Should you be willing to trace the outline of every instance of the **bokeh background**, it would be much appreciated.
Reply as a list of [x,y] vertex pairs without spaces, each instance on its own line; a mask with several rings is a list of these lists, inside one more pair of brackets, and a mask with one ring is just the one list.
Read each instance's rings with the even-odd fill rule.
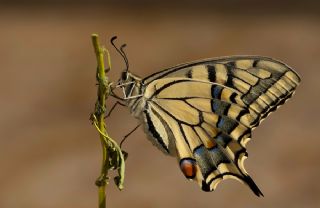
[[[88,120],[93,109],[96,95],[95,76],[96,62],[90,38],[90,33],[98,33],[111,52],[113,67],[110,78],[117,80],[124,65],[122,58],[110,47],[109,38],[118,34],[118,43],[128,43],[127,52],[132,72],[144,76],[175,64],[204,58],[240,54],[264,55],[280,59],[296,69],[302,78],[302,83],[292,99],[267,119],[253,132],[253,139],[248,146],[249,158],[246,162],[247,169],[264,194],[265,198],[258,198],[245,186],[233,180],[228,180],[220,184],[214,193],[203,193],[194,182],[187,181],[180,171],[175,159],[164,155],[149,142],[141,129],[134,133],[125,144],[125,150],[130,153],[127,162],[125,188],[121,193],[112,182],[108,188],[107,207],[137,207],[141,208],[170,207],[320,207],[320,167],[319,110],[320,74],[319,65],[320,43],[320,7],[316,1],[258,1],[235,1],[121,1],[121,5],[115,1],[1,1],[0,8],[0,107],[0,208],[78,208],[97,207],[97,191],[94,182],[100,171],[101,149],[97,132]],[[109,132],[118,141],[136,125],[137,121],[131,117],[127,109],[119,107],[108,120]],[[113,104],[115,100],[110,100],[108,106]]]

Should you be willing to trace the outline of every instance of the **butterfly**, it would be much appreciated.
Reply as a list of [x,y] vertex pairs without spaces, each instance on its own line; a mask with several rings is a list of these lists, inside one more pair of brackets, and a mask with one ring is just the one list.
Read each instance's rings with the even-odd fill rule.
[[115,37],[110,41],[124,59],[127,67],[122,73],[117,86],[123,89],[123,98],[113,94],[117,98],[125,101],[125,105],[130,109],[131,114],[140,121],[150,141],[164,153],[176,157],[181,170],[185,177],[190,180],[196,181],[203,191],[213,191],[222,180],[232,178],[244,183],[258,196],[263,196],[263,194],[244,168],[244,161],[248,156],[246,145],[251,138],[252,131],[272,112],[287,101],[293,94],[300,81],[299,75],[287,65],[275,59],[259,56],[234,56],[208,59],[181,64],[152,74],[144,78],[132,74],[129,70],[128,60],[123,49],[125,45],[118,49],[114,43]]

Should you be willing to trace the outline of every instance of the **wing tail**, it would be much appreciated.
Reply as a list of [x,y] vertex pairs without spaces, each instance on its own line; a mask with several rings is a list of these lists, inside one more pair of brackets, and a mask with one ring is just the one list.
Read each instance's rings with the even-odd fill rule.
[[244,173],[243,178],[244,176],[244,180],[246,183],[254,193],[256,196],[261,197],[259,196],[264,196],[260,189],[258,187],[253,180],[249,175],[245,175]]
[[[257,196],[264,196],[260,190],[249,175],[248,175],[243,166],[243,160],[247,155],[246,151],[238,142],[238,148],[234,143],[230,146],[226,145],[228,143],[232,143],[234,140],[225,136],[225,141],[217,140],[217,143],[209,148],[204,145],[201,145],[193,150],[193,158],[192,160],[195,168],[193,169],[197,171],[197,173],[193,175],[198,177],[191,178],[197,181],[203,191],[214,191],[219,183],[225,179],[233,178],[239,181],[246,184]],[[180,162],[180,166],[183,171],[187,177],[186,168],[187,163],[184,162]]]

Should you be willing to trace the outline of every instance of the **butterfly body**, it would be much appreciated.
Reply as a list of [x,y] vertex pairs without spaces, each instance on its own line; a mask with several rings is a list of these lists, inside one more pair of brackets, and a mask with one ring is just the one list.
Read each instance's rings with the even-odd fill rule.
[[189,180],[195,180],[204,191],[213,191],[219,182],[227,178],[233,178],[245,183],[259,196],[263,195],[243,167],[243,161],[247,157],[246,144],[251,138],[251,131],[259,125],[261,121],[282,104],[293,94],[300,81],[299,77],[292,69],[282,62],[267,57],[253,56],[235,56],[204,60],[183,64],[157,72],[143,79],[128,72],[124,72],[119,82],[122,87],[131,113],[142,122],[149,139],[163,152],[176,157],[183,173]]

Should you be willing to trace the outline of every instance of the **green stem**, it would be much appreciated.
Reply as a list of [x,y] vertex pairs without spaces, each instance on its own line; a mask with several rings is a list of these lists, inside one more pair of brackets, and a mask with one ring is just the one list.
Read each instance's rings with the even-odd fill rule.
[[[97,119],[98,127],[100,131],[106,134],[105,122],[104,117],[106,104],[105,99],[106,101],[106,90],[108,86],[108,81],[106,78],[104,60],[104,53],[103,49],[100,45],[98,39],[98,35],[94,34],[92,36],[92,41],[96,55],[97,61],[97,75],[96,75],[99,86],[98,89],[98,99],[96,104],[96,108],[95,115]],[[99,177],[102,183],[97,183],[98,187],[99,197],[99,208],[106,208],[106,183],[103,181],[108,174],[108,163],[109,157],[105,141],[104,140],[104,136],[100,133],[100,139],[102,147],[102,159],[101,176]]]
[[108,170],[117,170],[119,175],[114,178],[116,184],[121,191],[123,188],[125,169],[125,159],[123,155],[122,151],[117,143],[108,135],[106,127],[105,119],[104,119],[106,111],[106,100],[110,94],[111,90],[111,84],[106,74],[104,62],[104,53],[107,52],[107,56],[109,71],[111,67],[111,63],[109,54],[107,50],[100,45],[98,39],[98,35],[94,34],[92,36],[92,41],[96,55],[97,61],[97,65],[96,78],[98,82],[98,98],[95,105],[95,109],[93,114],[91,115],[91,119],[95,127],[99,133],[102,147],[102,164],[101,171],[100,175],[96,181],[96,185],[98,186],[99,204],[99,208],[106,208],[106,186],[108,183]]

